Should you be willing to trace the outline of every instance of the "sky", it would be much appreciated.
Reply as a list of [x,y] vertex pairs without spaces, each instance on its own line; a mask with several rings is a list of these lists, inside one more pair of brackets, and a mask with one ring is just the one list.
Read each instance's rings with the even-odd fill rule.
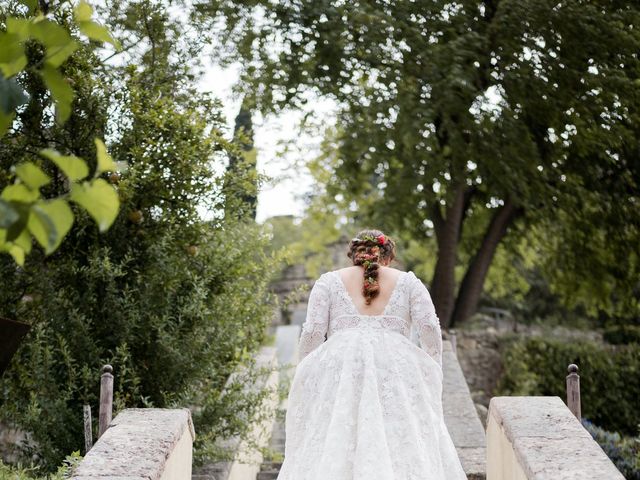
[[[289,111],[275,116],[264,117],[254,113],[254,144],[257,150],[257,165],[258,171],[271,177],[271,181],[262,186],[258,198],[257,221],[262,222],[269,217],[277,215],[290,215],[301,216],[304,211],[303,195],[312,189],[313,179],[304,165],[305,161],[313,158],[318,152],[321,137],[299,131],[298,127],[304,112],[293,112]],[[236,66],[225,69],[210,63],[200,83],[200,89],[211,92],[222,101],[229,131],[232,132],[236,116],[240,107],[240,98],[235,98],[232,92],[232,87],[238,79],[238,70]],[[332,102],[318,100],[310,103],[308,108],[312,109],[328,122],[332,121]],[[292,141],[297,148],[284,152],[284,145]]]

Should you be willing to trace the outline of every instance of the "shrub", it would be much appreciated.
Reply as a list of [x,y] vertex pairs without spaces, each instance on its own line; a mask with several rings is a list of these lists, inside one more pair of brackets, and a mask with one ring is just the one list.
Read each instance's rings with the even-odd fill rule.
[[567,366],[573,362],[580,367],[582,411],[583,415],[610,431],[617,431],[630,435],[634,435],[640,419],[637,407],[637,400],[640,396],[640,348],[636,345],[614,347],[601,345],[591,342],[579,342],[569,343],[558,340],[533,337],[524,340],[512,339],[502,345],[504,372],[497,389],[499,394],[510,395],[552,395],[566,398],[566,384]]
[[584,427],[591,435],[624,476],[628,480],[640,480],[640,436],[634,437],[625,437],[616,432],[609,432],[595,425],[589,421],[583,418],[582,422]]
[[[245,393],[241,382],[251,381],[252,370],[222,395],[229,374],[248,361],[263,340],[275,305],[268,287],[277,259],[265,253],[269,239],[260,226],[245,218],[243,206],[228,200],[222,190],[226,162],[230,155],[238,155],[242,148],[225,138],[220,104],[209,95],[196,92],[186,38],[180,39],[181,28],[159,2],[112,2],[113,8],[126,7],[126,16],[116,15],[133,43],[149,46],[148,35],[152,35],[153,52],[105,74],[85,51],[77,51],[64,68],[77,93],[70,121],[60,126],[51,121],[48,101],[37,79],[26,84],[30,102],[24,117],[11,134],[0,139],[0,166],[9,166],[23,160],[35,160],[33,152],[52,144],[64,146],[64,151],[89,158],[96,129],[109,129],[110,149],[115,159],[129,168],[108,179],[116,186],[123,208],[108,233],[100,234],[92,220],[82,211],[59,249],[48,257],[35,247],[22,270],[6,255],[0,257],[0,315],[30,323],[32,328],[0,382],[0,419],[29,433],[30,442],[23,446],[25,456],[52,472],[67,454],[83,447],[82,405],[91,405],[96,418],[100,369],[105,362],[114,365],[116,410],[127,407],[193,407],[197,436],[196,454],[210,457],[218,453],[205,443],[245,432],[253,412],[258,408],[260,392]],[[232,184],[240,191],[256,188],[251,171],[246,179],[235,173]],[[62,180],[49,186],[52,195],[65,194],[68,186]],[[104,113],[108,108],[118,111],[118,121],[107,122]],[[0,174],[0,188],[11,180],[6,167]]]
[[28,468],[15,467],[6,465],[0,460],[0,480],[63,480],[71,477],[75,468],[80,462],[82,459],[78,451],[66,457],[62,464],[54,474],[47,475],[43,477],[38,476],[37,468],[34,467]]
[[23,314],[33,322],[32,330],[0,383],[1,417],[29,432],[34,441],[25,447],[25,454],[53,467],[69,452],[82,447],[82,404],[91,404],[96,418],[100,365],[107,363],[114,365],[116,409],[148,406],[163,407],[198,405],[203,406],[194,417],[200,440],[239,434],[244,424],[236,419],[249,417],[256,404],[240,394],[220,396],[227,378],[239,363],[245,362],[262,341],[273,308],[266,289],[270,277],[262,270],[269,263],[256,258],[264,241],[257,226],[230,227],[204,235],[196,258],[185,253],[174,233],[169,228],[163,238],[145,251],[146,261],[133,267],[135,257],[118,258],[106,247],[95,250],[88,258],[51,263],[47,275],[31,279],[35,298],[24,307]]
[[640,344],[640,326],[636,325],[614,325],[606,328],[603,333],[604,340],[611,344],[617,345],[636,344]]

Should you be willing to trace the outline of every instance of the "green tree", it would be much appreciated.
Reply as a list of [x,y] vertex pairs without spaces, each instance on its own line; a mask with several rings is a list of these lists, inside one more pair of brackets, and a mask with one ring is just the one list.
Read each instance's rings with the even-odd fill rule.
[[[33,326],[0,383],[0,418],[30,433],[24,454],[51,472],[69,452],[82,448],[82,404],[91,404],[96,412],[99,367],[106,362],[114,365],[116,408],[194,406],[194,420],[198,433],[196,452],[198,459],[220,457],[214,441],[246,432],[248,419],[259,408],[262,391],[246,395],[240,387],[260,373],[250,368],[247,374],[227,385],[230,373],[250,361],[251,353],[263,342],[274,304],[267,287],[278,257],[265,254],[268,239],[259,225],[238,220],[235,210],[226,216],[220,166],[243,149],[225,138],[220,102],[196,90],[199,39],[186,34],[187,25],[171,16],[163,2],[109,2],[105,7],[110,28],[126,41],[116,63],[102,62],[91,49],[78,49],[68,60],[64,70],[76,92],[68,121],[61,125],[51,121],[49,99],[38,76],[25,76],[24,86],[30,101],[15,129],[0,140],[0,162],[5,166],[52,143],[90,159],[95,135],[109,138],[113,156],[129,168],[108,178],[117,188],[122,207],[110,230],[102,235],[87,215],[78,211],[75,227],[56,251],[46,257],[36,250],[26,260],[24,269],[17,269],[9,257],[1,257],[0,316],[23,320]],[[52,196],[62,193],[66,186],[63,178],[46,186]],[[0,189],[11,179],[1,178]]]
[[[335,99],[340,109],[333,144],[335,153],[325,167],[336,171],[329,184],[331,197],[338,193],[356,201],[357,210],[382,227],[411,233],[417,240],[435,236],[438,251],[430,290],[444,326],[465,320],[475,309],[497,248],[508,236],[521,237],[535,224],[548,259],[547,270],[561,292],[575,299],[574,286],[580,285],[579,300],[594,309],[625,310],[629,316],[637,315],[638,241],[640,237],[638,129],[640,64],[638,59],[640,7],[634,2],[559,2],[532,0],[449,1],[291,2],[277,4],[260,1],[240,4],[222,0],[200,4],[199,18],[205,25],[224,24],[227,30],[218,39],[235,48],[229,62],[242,55],[244,87],[264,112],[302,106],[311,90]],[[461,242],[472,243],[471,255],[458,284],[455,272],[460,263]]]
[[[257,206],[257,196],[259,184],[259,177],[257,173],[257,152],[254,146],[254,138],[251,108],[247,102],[243,102],[239,112],[235,119],[234,138],[241,147],[241,155],[231,155],[227,169],[227,178],[225,188],[225,194],[229,199],[227,211],[238,210],[238,206],[244,207],[237,213],[252,220],[256,220]],[[238,182],[241,178],[244,183],[239,185]]]

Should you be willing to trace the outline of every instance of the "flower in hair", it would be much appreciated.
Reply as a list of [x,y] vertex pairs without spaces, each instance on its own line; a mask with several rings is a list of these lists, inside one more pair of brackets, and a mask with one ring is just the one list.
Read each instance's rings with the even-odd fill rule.
[[369,235],[364,235],[362,238],[356,237],[352,239],[352,242],[364,242],[364,241],[376,243],[380,245],[384,245],[386,241],[386,238],[384,234],[382,234],[377,236]]

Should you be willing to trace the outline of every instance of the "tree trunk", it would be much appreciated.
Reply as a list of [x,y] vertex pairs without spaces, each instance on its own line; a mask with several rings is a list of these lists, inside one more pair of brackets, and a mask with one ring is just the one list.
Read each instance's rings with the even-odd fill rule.
[[471,261],[461,284],[457,297],[454,311],[449,326],[459,324],[464,321],[475,312],[483,287],[484,282],[498,245],[507,232],[507,228],[522,210],[514,204],[512,199],[508,198],[503,205],[494,213],[478,250]]
[[446,210],[445,218],[442,218],[439,205],[435,204],[433,208],[435,230],[438,247],[437,260],[430,291],[435,308],[441,324],[445,328],[449,327],[455,304],[455,271],[457,247],[465,200],[465,192],[466,186],[463,184],[456,187],[452,201]]

